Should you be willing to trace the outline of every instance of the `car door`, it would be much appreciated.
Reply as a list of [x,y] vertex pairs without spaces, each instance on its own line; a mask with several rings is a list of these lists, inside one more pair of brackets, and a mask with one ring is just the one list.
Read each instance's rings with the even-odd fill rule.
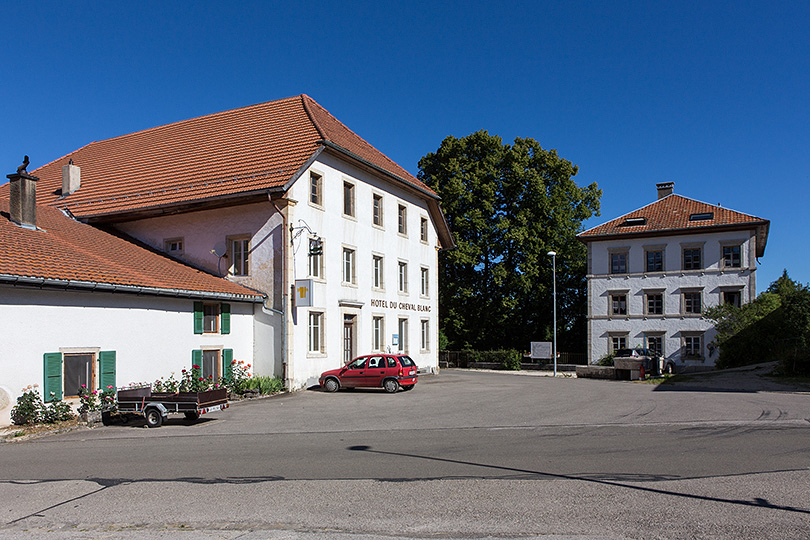
[[365,386],[366,368],[368,357],[358,357],[346,366],[340,375],[341,386],[346,387],[352,387]]
[[364,386],[373,387],[381,387],[383,378],[386,374],[386,357],[378,355],[370,356],[368,362],[364,380]]

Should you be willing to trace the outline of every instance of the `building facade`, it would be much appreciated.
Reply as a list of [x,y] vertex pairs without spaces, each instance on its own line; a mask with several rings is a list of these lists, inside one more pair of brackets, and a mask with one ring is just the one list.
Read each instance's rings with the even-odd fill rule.
[[666,366],[678,371],[712,368],[719,355],[714,344],[715,331],[712,322],[703,316],[706,308],[725,303],[740,305],[752,301],[756,296],[756,271],[758,258],[764,255],[770,221],[673,194],[673,183],[658,184],[658,201],[577,235],[588,247],[588,358],[591,365],[620,348],[645,347],[664,357]]
[[[197,118],[91,144],[34,171],[44,188],[45,203],[63,209],[87,224],[111,228],[181,262],[261,293],[265,300],[254,312],[252,363],[256,374],[282,376],[291,390],[313,384],[322,371],[340,366],[351,357],[373,351],[401,351],[410,355],[423,371],[438,369],[438,251],[454,245],[436,193],[354,133],[307,96],[303,95]],[[61,169],[69,165],[78,170],[74,184],[62,179]]]

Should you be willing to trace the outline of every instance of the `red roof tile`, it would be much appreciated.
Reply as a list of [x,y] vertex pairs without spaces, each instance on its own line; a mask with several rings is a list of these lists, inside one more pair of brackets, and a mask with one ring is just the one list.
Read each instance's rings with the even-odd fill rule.
[[[580,233],[577,237],[584,242],[623,236],[660,236],[664,234],[710,232],[717,229],[757,228],[758,256],[763,256],[770,221],[757,217],[739,212],[717,205],[713,205],[675,194],[671,194],[639,209],[603,224]],[[710,219],[691,219],[701,214]]]
[[0,282],[12,282],[20,277],[19,283],[31,283],[37,280],[76,282],[81,285],[98,284],[142,288],[152,292],[160,290],[165,294],[175,290],[178,296],[194,296],[229,297],[235,300],[257,301],[261,299],[261,294],[240,285],[195,269],[89,225],[78,222],[66,216],[58,209],[41,205],[37,206],[37,230],[17,226],[9,218],[9,199],[0,199]]
[[[67,208],[76,216],[83,219],[126,213],[226,196],[280,189],[291,180],[324,142],[380,169],[432,197],[437,198],[432,190],[350,130],[307,95],[293,97],[200,117],[88,144],[76,151],[31,172],[38,178],[38,202]],[[61,169],[71,158],[81,169],[81,188],[61,199]]]

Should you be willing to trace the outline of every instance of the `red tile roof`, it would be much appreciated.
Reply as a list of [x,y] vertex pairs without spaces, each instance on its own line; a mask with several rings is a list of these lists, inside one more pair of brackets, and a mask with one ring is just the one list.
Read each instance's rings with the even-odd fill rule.
[[[305,166],[310,158],[324,145],[376,168],[434,199],[439,198],[427,186],[354,133],[308,96],[301,95],[288,98],[195,118],[89,144],[30,173],[38,178],[38,202],[67,208],[79,219],[97,218],[203,201],[213,198],[235,196],[283,189]],[[81,188],[61,199],[62,167],[71,159],[81,168]]]
[[[581,241],[586,242],[617,237],[635,236],[640,237],[711,232],[720,229],[757,229],[758,257],[764,253],[770,221],[719,206],[706,203],[675,194],[671,194],[641,208],[581,233],[577,236]],[[711,219],[689,219],[702,214]]]
[[136,292],[196,297],[228,298],[234,300],[261,301],[261,294],[240,285],[195,269],[96,228],[69,218],[58,209],[41,205],[37,206],[37,230],[20,227],[9,220],[9,199],[0,199],[0,283],[57,285],[64,281],[63,286],[88,288],[95,286],[100,290],[108,290],[112,286]]

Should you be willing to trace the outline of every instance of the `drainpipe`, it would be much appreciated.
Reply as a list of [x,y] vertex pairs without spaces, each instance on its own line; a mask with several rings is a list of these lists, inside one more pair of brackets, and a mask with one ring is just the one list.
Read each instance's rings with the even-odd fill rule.
[[282,262],[282,311],[271,309],[274,313],[280,313],[282,317],[282,360],[283,370],[282,377],[288,390],[292,390],[293,380],[293,368],[291,364],[292,353],[291,340],[289,334],[291,327],[289,320],[290,316],[290,304],[292,297],[290,294],[289,269],[289,260],[291,249],[288,247],[286,238],[288,225],[290,221],[288,214],[289,208],[295,204],[295,201],[288,199],[282,199],[286,203],[283,212],[268,193],[268,199],[276,211],[282,218],[282,253],[283,257]]

